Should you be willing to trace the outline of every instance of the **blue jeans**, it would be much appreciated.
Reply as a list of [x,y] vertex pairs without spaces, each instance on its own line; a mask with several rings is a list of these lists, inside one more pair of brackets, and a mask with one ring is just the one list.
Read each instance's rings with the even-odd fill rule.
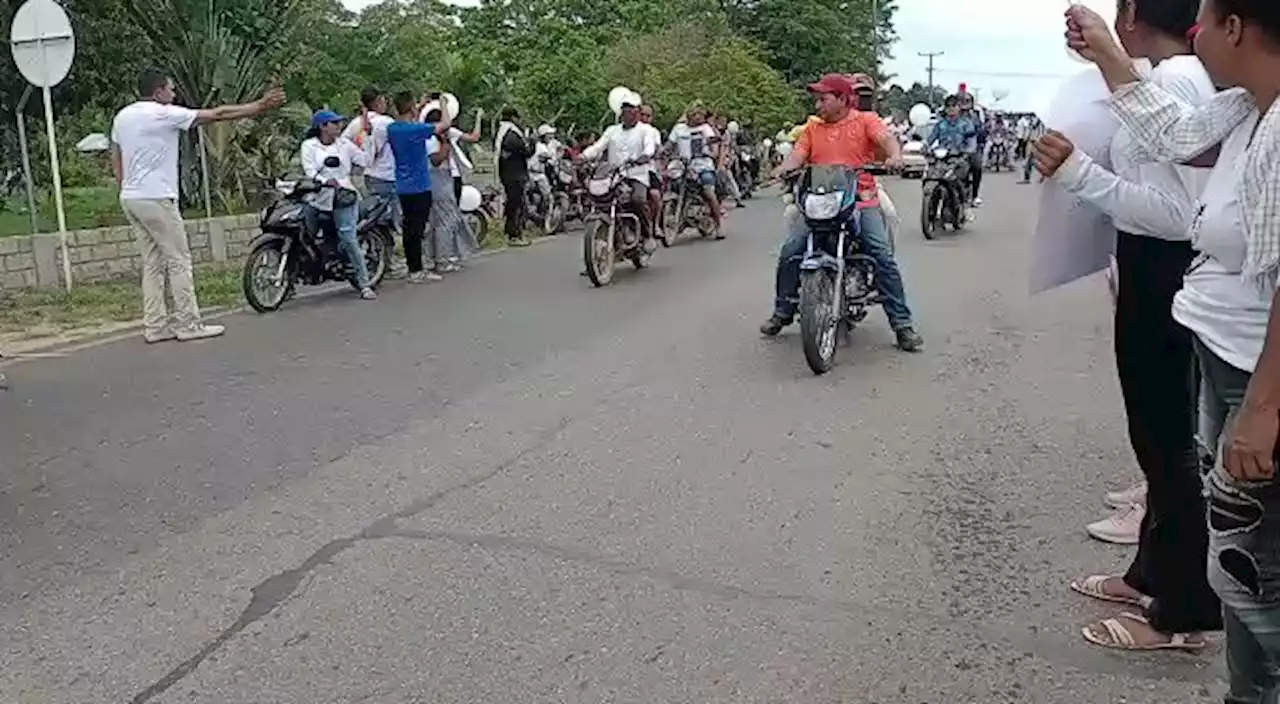
[[[1277,704],[1280,700],[1280,485],[1276,481],[1242,484],[1227,476],[1217,461],[1209,461],[1207,481],[1209,536],[1208,580],[1222,601],[1229,683],[1225,704]],[[1241,407],[1251,374],[1228,365],[1197,340],[1196,346],[1202,370],[1200,439],[1207,448],[1220,449],[1225,428]]]
[[402,213],[399,199],[396,194],[396,185],[394,180],[384,180],[366,176],[365,183],[371,194],[390,199],[391,203],[393,225],[397,232],[402,231]]
[[1034,159],[1029,151],[1024,167],[1023,174],[1023,181],[1030,181],[1032,171],[1034,164]]
[[[362,289],[369,286],[369,276],[363,252],[357,238],[357,231],[359,208],[358,204],[345,208],[335,208],[332,212],[332,218],[339,242],[339,248],[353,266],[355,273],[357,286]],[[321,211],[308,204],[304,208],[304,215],[306,226],[310,232],[319,232]]]
[[[907,305],[902,275],[890,249],[887,228],[881,211],[878,207],[862,209],[860,232],[862,251],[875,260],[877,286],[883,299],[883,306],[892,328],[897,331],[912,327],[912,314]],[[798,213],[787,219],[788,237],[780,250],[776,274],[775,315],[784,320],[790,321],[794,318],[799,301],[800,277],[800,266],[807,248],[808,232],[803,219]]]

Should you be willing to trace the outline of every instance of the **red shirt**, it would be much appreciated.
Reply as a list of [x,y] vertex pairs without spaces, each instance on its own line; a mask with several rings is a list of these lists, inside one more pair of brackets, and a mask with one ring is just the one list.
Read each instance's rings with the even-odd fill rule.
[[[878,140],[885,138],[889,132],[881,118],[875,113],[852,110],[842,120],[832,123],[820,120],[811,122],[801,134],[794,149],[805,157],[805,162],[812,165],[838,165],[854,167],[864,167],[877,161]],[[863,190],[876,190],[876,180],[871,174],[864,173],[860,176],[859,183]]]

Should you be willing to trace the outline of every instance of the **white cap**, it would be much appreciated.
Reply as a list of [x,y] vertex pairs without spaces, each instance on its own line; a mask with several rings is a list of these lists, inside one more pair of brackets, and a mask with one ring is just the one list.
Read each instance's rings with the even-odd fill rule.
[[544,136],[553,135],[557,133],[556,128],[548,124],[542,124],[537,131],[538,136]]

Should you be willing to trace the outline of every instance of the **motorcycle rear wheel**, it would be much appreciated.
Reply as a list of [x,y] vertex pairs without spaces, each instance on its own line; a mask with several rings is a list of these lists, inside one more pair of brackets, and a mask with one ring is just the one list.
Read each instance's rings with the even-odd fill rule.
[[583,236],[583,255],[586,274],[594,286],[598,288],[608,285],[612,279],[615,267],[616,257],[608,222],[601,219],[590,219],[585,226]]
[[242,286],[245,299],[254,310],[259,313],[275,312],[287,300],[294,285],[292,267],[286,266],[283,281],[277,283],[273,281],[283,254],[284,240],[273,239],[261,243],[250,252],[243,265]]
[[470,228],[476,240],[477,244],[483,246],[485,243],[489,234],[490,225],[488,216],[483,209],[479,209],[471,212],[464,212],[462,215],[465,225]]
[[672,247],[682,230],[682,215],[678,198],[664,199],[659,232],[660,241],[664,247]]
[[819,376],[833,369],[842,318],[834,312],[837,293],[834,274],[825,270],[802,272],[799,309],[800,336],[806,361],[813,372]]

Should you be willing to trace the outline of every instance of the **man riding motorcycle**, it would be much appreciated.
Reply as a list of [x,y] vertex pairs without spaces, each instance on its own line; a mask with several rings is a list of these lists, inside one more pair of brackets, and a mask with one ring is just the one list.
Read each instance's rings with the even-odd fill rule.
[[656,158],[657,152],[661,150],[662,138],[660,131],[652,125],[654,110],[651,105],[641,105],[639,109],[640,128],[645,130],[647,136],[655,146],[655,158],[650,160],[647,164],[649,171],[649,184],[647,189],[649,208],[649,217],[655,224],[659,221],[661,214],[662,199],[660,166]]
[[[635,213],[650,213],[648,193],[650,186],[650,163],[657,154],[659,145],[645,124],[641,123],[639,105],[624,102],[620,116],[620,123],[609,126],[595,143],[583,150],[581,158],[591,161],[605,155],[609,164],[616,168],[625,168],[624,176],[638,184],[631,191]],[[652,217],[641,217],[642,237],[649,240],[654,234]]]
[[716,143],[719,137],[715,129],[706,122],[707,114],[706,110],[698,105],[688,111],[687,122],[677,123],[670,133],[668,141],[688,168],[693,170],[701,187],[703,198],[714,221],[716,229],[715,239],[721,240],[725,239],[723,228],[723,215],[716,191],[717,181],[717,165],[716,158],[718,151]]
[[559,157],[559,144],[556,139],[557,129],[547,124],[542,124],[537,131],[538,141],[534,148],[534,153],[528,163],[529,177],[530,182],[541,195],[543,207],[549,207],[552,196],[552,186],[548,175],[549,171],[555,164]]
[[971,93],[965,92],[959,96],[961,114],[975,127],[975,135],[972,143],[967,143],[963,151],[968,156],[970,164],[971,205],[979,208],[982,204],[980,192],[984,171],[983,157],[988,136],[983,116],[975,106],[974,98]]
[[[970,187],[970,199],[974,198],[972,187],[972,170],[982,171],[980,156],[976,168],[972,158],[977,152],[976,147],[979,128],[962,110],[960,97],[952,95],[947,97],[944,102],[944,117],[936,123],[927,141],[931,148],[940,147],[957,154],[965,154],[967,158],[957,178]],[[967,202],[966,207],[973,204]]]
[[[863,168],[876,160],[877,153],[883,154],[890,169],[901,167],[901,149],[877,114],[854,110],[855,84],[841,74],[828,74],[807,88],[814,98],[819,122],[810,123],[800,135],[794,149],[772,173],[775,179],[808,165],[834,165]],[[860,242],[863,252],[875,260],[877,282],[885,311],[902,350],[912,352],[922,350],[923,340],[915,330],[907,303],[901,273],[893,256],[880,207],[860,209]],[[774,314],[760,327],[763,334],[773,337],[793,321],[799,301],[800,260],[807,246],[808,234],[802,218],[788,218],[788,238],[781,248],[777,268]],[[874,199],[877,187],[874,177],[864,173],[859,179],[860,198]]]

